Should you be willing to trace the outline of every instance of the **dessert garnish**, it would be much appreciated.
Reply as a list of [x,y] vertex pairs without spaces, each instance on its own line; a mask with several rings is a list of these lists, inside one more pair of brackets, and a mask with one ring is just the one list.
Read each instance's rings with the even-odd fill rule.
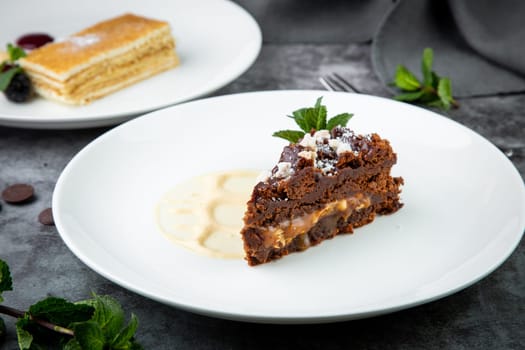
[[15,184],[9,186],[2,191],[1,195],[2,199],[8,203],[14,204],[18,204],[25,203],[33,199],[34,193],[34,189],[32,185],[19,183]]
[[342,126],[346,126],[347,122],[352,118],[353,114],[347,113],[341,113],[327,120],[327,111],[326,106],[321,105],[322,97],[319,97],[316,102],[314,107],[302,108],[295,111],[290,115],[288,117],[292,118],[302,130],[301,131],[295,130],[282,130],[275,132],[272,136],[283,138],[293,143],[295,143],[307,133],[311,133],[312,131],[325,129],[330,130],[338,125]]
[[10,101],[18,103],[25,102],[29,100],[33,93],[32,85],[30,80],[25,71],[21,68],[17,62],[19,59],[25,57],[26,55],[25,51],[21,48],[8,43],[7,46],[8,59],[0,63],[0,89]]
[[395,81],[391,84],[395,86],[402,92],[394,97],[396,100],[401,101],[426,105],[430,107],[436,107],[448,110],[452,107],[457,108],[459,105],[452,95],[452,91],[451,82],[449,78],[439,76],[432,70],[433,60],[433,50],[430,48],[425,48],[422,57],[421,68],[423,76],[422,82],[410,71],[404,65],[398,65],[396,70]]
[[16,45],[26,50],[32,50],[40,47],[46,44],[54,41],[54,38],[49,35],[45,33],[31,33],[23,35],[16,40]]

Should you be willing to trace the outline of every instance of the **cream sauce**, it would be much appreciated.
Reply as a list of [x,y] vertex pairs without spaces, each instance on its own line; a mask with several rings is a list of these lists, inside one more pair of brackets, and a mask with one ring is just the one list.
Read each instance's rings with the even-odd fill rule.
[[157,205],[156,212],[157,224],[164,236],[172,242],[198,253],[218,258],[228,258],[239,259],[244,257],[243,245],[240,233],[243,225],[243,218],[246,208],[246,203],[249,199],[259,172],[243,170],[230,171],[214,173],[192,178],[179,184],[163,196]]

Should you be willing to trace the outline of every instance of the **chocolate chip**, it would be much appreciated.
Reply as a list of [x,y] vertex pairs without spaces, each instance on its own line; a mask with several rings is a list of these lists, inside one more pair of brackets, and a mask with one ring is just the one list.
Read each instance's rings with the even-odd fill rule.
[[46,208],[39,214],[38,219],[41,224],[46,225],[54,225],[54,221],[52,212],[52,208]]
[[23,184],[15,184],[6,188],[2,193],[2,197],[6,202],[14,204],[22,203],[28,201],[32,198],[34,194],[34,190],[31,185]]

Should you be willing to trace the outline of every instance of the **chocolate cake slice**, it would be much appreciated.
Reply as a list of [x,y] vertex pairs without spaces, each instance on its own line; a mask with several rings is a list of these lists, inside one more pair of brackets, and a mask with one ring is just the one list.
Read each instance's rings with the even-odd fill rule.
[[254,188],[244,218],[244,226],[241,232],[248,265],[257,265],[274,260],[293,252],[304,250],[340,233],[352,233],[355,228],[372,222],[377,214],[391,214],[402,207],[399,196],[403,178],[390,176],[391,167],[396,163],[396,155],[393,151],[388,140],[382,139],[378,134],[358,135],[348,128],[336,125],[332,130],[313,130],[297,142],[284,147],[278,163]]

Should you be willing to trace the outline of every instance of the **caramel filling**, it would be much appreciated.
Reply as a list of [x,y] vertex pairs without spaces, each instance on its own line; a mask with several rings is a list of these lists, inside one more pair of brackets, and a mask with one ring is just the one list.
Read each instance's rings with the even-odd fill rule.
[[371,202],[369,197],[360,193],[354,196],[328,203],[325,207],[319,210],[303,216],[289,220],[282,221],[277,227],[271,226],[267,227],[263,234],[265,248],[275,248],[279,249],[284,247],[290,243],[294,238],[307,232],[316,225],[318,221],[324,218],[338,213],[342,214],[342,218],[346,220],[355,210],[361,210],[370,206]]

